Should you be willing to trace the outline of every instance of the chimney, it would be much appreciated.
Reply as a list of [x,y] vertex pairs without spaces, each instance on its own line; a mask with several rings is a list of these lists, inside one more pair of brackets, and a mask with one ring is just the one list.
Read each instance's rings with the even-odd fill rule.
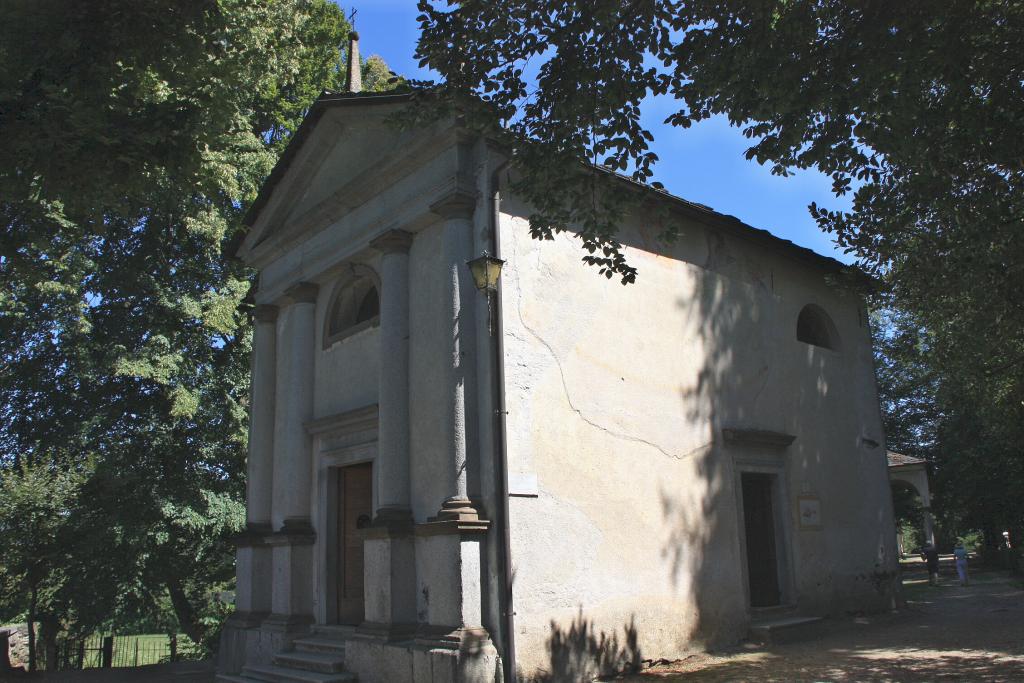
[[346,76],[346,91],[350,93],[360,93],[362,88],[361,75],[361,66],[359,48],[359,34],[354,30],[349,33],[349,47],[348,62]]

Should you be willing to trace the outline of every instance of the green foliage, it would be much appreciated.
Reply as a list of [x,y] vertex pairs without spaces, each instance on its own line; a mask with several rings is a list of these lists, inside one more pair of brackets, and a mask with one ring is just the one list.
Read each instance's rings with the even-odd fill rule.
[[[974,530],[982,531],[987,545],[998,545],[1004,531],[1010,531],[1016,544],[1024,531],[1024,502],[1019,494],[1024,486],[1024,461],[1021,457],[1019,444],[1024,440],[1024,405],[1020,404],[1019,379],[1013,371],[989,376],[973,357],[960,358],[934,350],[943,339],[921,320],[929,318],[890,308],[874,317],[876,368],[888,444],[891,449],[924,458],[931,462],[933,505],[947,542]],[[961,314],[953,309],[946,316],[952,320]]]
[[74,499],[84,478],[83,473],[39,464],[24,466],[17,471],[4,472],[0,481],[0,537],[8,540],[0,545],[0,622],[6,622],[29,611],[32,591],[36,593],[35,613],[51,613],[57,609],[58,594],[68,580],[65,564],[65,550],[61,543],[63,524],[70,501]]
[[[85,634],[117,617],[130,620],[169,604],[180,626],[195,642],[210,642],[221,614],[209,595],[233,580],[233,535],[244,523],[243,495],[250,329],[246,302],[253,276],[226,251],[240,236],[242,213],[318,93],[341,83],[342,52],[349,28],[341,9],[326,0],[283,0],[271,3],[219,0],[179,3],[139,3],[128,0],[76,3],[18,0],[7,5],[0,35],[0,130],[6,142],[0,149],[0,472],[4,482],[36,481],[36,472],[83,476],[65,496],[58,477],[31,494],[52,506],[52,533],[34,536],[58,554],[32,549],[58,570],[47,596],[66,628]],[[4,533],[6,547],[29,548],[27,526]],[[0,568],[4,581],[23,581],[14,561]],[[369,59],[363,70],[377,82],[385,66]]]
[[[889,445],[895,450],[930,457],[935,464],[937,492],[951,528],[982,528],[990,539],[999,525],[1011,527],[1021,542],[1024,426],[1024,210],[1024,106],[1024,3],[987,0],[953,0],[941,3],[855,3],[825,0],[749,3],[667,0],[637,2],[560,0],[421,0],[419,59],[443,77],[420,99],[452,108],[514,150],[515,189],[536,208],[530,223],[537,238],[571,226],[581,234],[590,262],[627,283],[637,275],[615,242],[616,226],[628,204],[621,186],[596,165],[648,183],[656,157],[648,147],[653,137],[641,120],[641,101],[652,96],[672,98],[680,107],[665,122],[684,129],[713,115],[724,115],[752,141],[745,155],[785,176],[797,169],[815,169],[831,177],[836,196],[853,195],[850,212],[809,206],[818,224],[879,278],[886,295],[880,305],[898,319],[882,322],[880,381]],[[591,161],[591,172],[580,171],[580,160]]]

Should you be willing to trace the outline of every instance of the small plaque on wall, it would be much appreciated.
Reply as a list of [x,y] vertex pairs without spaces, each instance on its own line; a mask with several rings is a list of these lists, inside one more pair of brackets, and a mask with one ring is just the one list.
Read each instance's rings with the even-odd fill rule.
[[819,530],[822,528],[821,521],[821,507],[820,498],[815,495],[802,495],[798,497],[798,508],[799,526],[801,530]]

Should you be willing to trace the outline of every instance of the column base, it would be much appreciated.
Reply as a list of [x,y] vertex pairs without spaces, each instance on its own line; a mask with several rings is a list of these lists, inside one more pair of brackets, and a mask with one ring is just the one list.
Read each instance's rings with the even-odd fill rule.
[[474,521],[480,519],[480,515],[478,510],[472,501],[467,498],[449,498],[443,502],[440,510],[436,516],[429,519],[428,521]]
[[240,611],[235,610],[225,621],[225,625],[229,624],[236,628],[247,629],[260,627],[270,616],[269,612]]
[[259,547],[265,545],[267,537],[273,533],[270,523],[248,523],[243,531],[236,535],[233,540],[236,546],[240,548],[249,547]]
[[299,633],[308,631],[313,622],[313,617],[306,615],[271,613],[261,622],[261,628],[266,631],[277,633]]
[[316,534],[308,518],[289,518],[284,520],[279,530],[272,533],[267,539],[267,543],[271,545],[312,545],[316,539]]
[[478,652],[487,647],[493,647],[488,631],[482,627],[460,627],[420,624],[416,630],[415,637],[415,644],[420,647],[431,649],[436,648],[455,650],[466,652]]
[[369,527],[363,530],[363,538],[396,538],[411,535],[413,531],[413,517],[410,509],[401,507],[385,507],[379,509]]

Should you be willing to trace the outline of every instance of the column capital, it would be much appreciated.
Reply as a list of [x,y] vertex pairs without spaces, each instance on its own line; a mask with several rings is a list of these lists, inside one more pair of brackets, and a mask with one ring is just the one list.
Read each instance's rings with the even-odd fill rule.
[[290,303],[315,303],[318,295],[319,287],[317,284],[308,282],[300,282],[284,290],[284,296],[288,299]]
[[384,253],[396,253],[407,252],[411,246],[414,237],[411,233],[397,229],[393,229],[385,232],[370,241],[370,246]]
[[444,218],[459,218],[468,219],[472,217],[476,206],[476,197],[465,190],[458,189],[451,192],[437,201],[430,205],[430,211]]
[[276,321],[279,310],[277,306],[271,305],[263,304],[255,306],[254,311],[254,319],[258,322],[272,323]]

